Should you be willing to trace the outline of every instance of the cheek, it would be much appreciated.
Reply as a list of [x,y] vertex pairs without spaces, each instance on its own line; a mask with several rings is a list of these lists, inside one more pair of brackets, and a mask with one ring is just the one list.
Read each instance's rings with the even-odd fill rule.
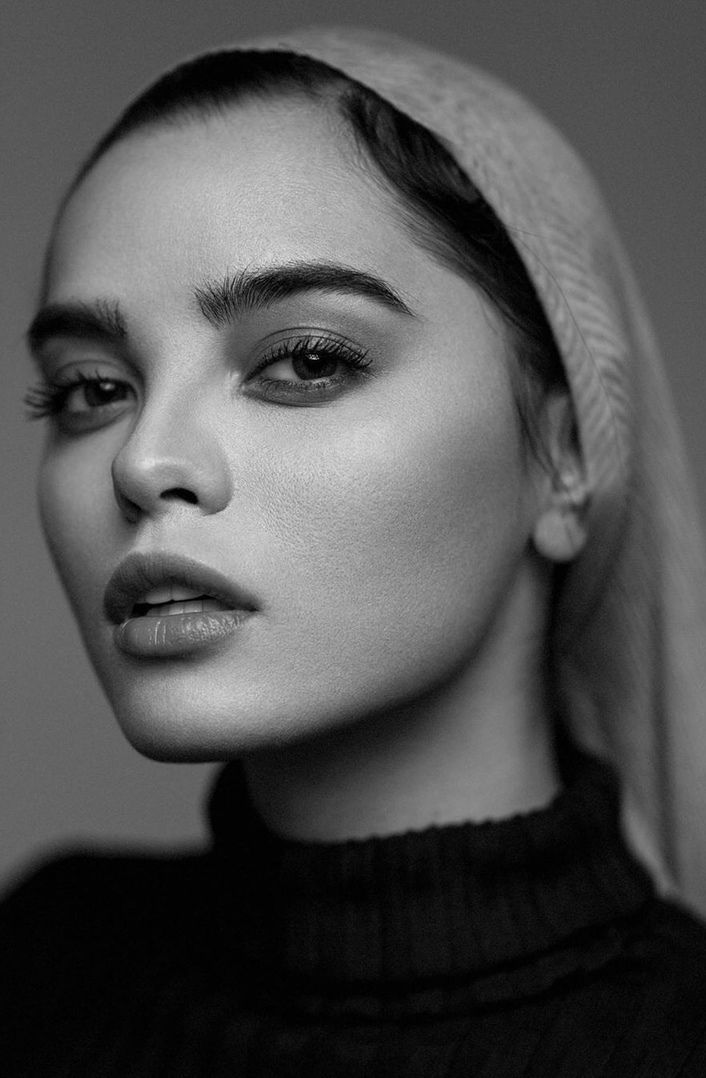
[[37,490],[40,515],[46,541],[58,572],[74,609],[80,610],[86,601],[92,599],[105,573],[105,523],[114,511],[109,467],[107,472],[100,453],[65,449],[47,451],[41,463]]
[[526,542],[523,520],[524,473],[514,409],[509,395],[501,394],[476,409],[461,397],[440,402],[432,397],[367,418],[365,423],[311,426],[279,459],[286,463],[268,476],[267,499],[259,509],[289,568],[287,606],[319,627],[323,643],[333,624],[358,648],[364,646],[361,628],[369,628],[368,645],[378,645],[382,633],[403,647],[405,633],[436,635],[483,617]]

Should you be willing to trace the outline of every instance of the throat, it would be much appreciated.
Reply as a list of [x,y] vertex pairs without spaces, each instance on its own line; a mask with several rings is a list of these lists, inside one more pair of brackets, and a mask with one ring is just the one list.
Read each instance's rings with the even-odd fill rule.
[[[507,716],[495,715],[488,728],[471,737],[461,724],[445,723],[437,717],[406,714],[402,723],[397,716],[385,716],[383,730],[365,730],[366,722],[311,742],[255,753],[244,759],[244,771],[254,806],[270,829],[288,839],[327,843],[424,830],[429,827],[500,819],[546,807],[562,787],[547,722],[539,718],[524,725],[502,724]],[[473,719],[465,715],[463,726],[472,725]]]

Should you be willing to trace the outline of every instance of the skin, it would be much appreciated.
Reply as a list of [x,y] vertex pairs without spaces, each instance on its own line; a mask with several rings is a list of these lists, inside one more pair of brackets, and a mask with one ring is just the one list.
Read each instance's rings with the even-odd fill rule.
[[[102,411],[94,428],[76,432],[51,419],[38,487],[45,534],[96,670],[126,736],[143,753],[162,760],[243,760],[254,800],[271,826],[291,836],[320,840],[357,837],[458,820],[501,816],[547,803],[558,786],[549,739],[543,662],[550,563],[537,555],[532,536],[557,510],[546,474],[526,463],[512,394],[508,338],[499,317],[474,288],[415,245],[379,186],[354,163],[344,136],[325,112],[291,102],[244,105],[221,117],[136,133],[111,149],[73,194],[59,221],[48,266],[47,302],[120,302],[130,335],[118,346],[58,335],[41,348],[37,359],[48,382],[76,372],[120,381],[123,401]],[[227,641],[193,657],[143,662],[118,651],[101,603],[110,574],[129,553],[157,550],[194,557],[229,577],[254,598],[258,612]],[[297,260],[335,261],[385,279],[414,313],[406,314],[360,296],[309,291],[213,327],[194,301],[194,290],[225,275]],[[308,335],[340,338],[366,354],[367,369],[316,400],[267,398],[252,371],[273,341]],[[267,371],[272,378],[296,378],[287,359]],[[81,387],[71,395],[71,408],[87,410]]]

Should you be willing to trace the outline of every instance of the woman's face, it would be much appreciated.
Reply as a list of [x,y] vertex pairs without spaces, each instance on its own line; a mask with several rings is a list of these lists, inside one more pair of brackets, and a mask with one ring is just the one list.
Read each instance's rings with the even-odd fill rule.
[[508,346],[499,320],[469,284],[430,259],[396,219],[392,201],[360,170],[330,118],[310,105],[245,105],[222,117],[138,133],[112,148],[73,195],[62,217],[49,263],[46,311],[34,326],[35,349],[46,381],[57,388],[40,478],[40,505],[46,534],[93,663],[129,739],[149,756],[214,760],[329,729],[413,700],[475,662],[524,557],[534,510],[510,383]]

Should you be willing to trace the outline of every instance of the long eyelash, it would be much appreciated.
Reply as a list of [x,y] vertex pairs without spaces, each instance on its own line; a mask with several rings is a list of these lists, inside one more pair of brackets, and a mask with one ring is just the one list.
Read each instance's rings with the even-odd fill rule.
[[334,338],[322,337],[309,337],[282,341],[277,343],[267,357],[261,364],[259,369],[263,369],[273,363],[286,358],[298,358],[309,353],[316,353],[327,358],[339,358],[353,368],[361,370],[369,366],[371,361],[367,356],[367,352],[358,350],[343,342]]
[[79,371],[71,379],[64,384],[59,383],[51,384],[42,382],[30,387],[23,399],[26,410],[27,419],[36,420],[56,415],[61,411],[69,391],[78,385],[92,382],[99,378],[98,374],[89,375]]
[[60,410],[66,394],[64,387],[43,384],[39,384],[29,389],[23,399],[26,410],[26,418],[30,420],[36,420],[57,414]]

